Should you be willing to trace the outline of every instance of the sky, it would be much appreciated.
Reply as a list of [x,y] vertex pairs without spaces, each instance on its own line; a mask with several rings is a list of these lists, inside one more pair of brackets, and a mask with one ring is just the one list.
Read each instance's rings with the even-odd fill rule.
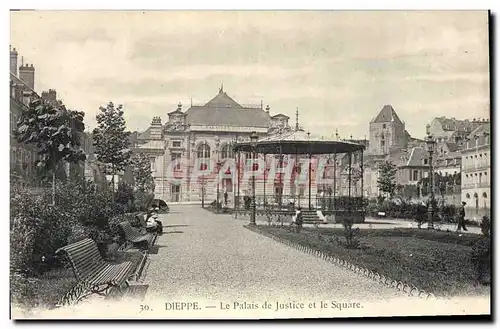
[[289,116],[291,125],[295,125],[295,112],[298,107],[300,124],[307,130],[318,135],[332,136],[337,129],[342,138],[363,138],[368,135],[369,123],[387,103],[392,105],[412,136],[419,138],[425,136],[425,125],[435,117],[444,116],[460,119],[489,118],[489,82],[488,15],[487,11],[280,11],[222,11],[25,11],[11,13],[11,45],[19,51],[19,61],[35,65],[35,90],[40,93],[50,88],[55,90],[68,108],[86,112],[85,120],[91,130],[95,125],[95,117],[99,108],[110,101],[123,105],[128,129],[142,131],[147,129],[153,116],[160,116],[164,123],[180,101],[186,111],[190,104],[204,104],[216,95],[222,83],[225,91],[240,104],[269,104],[272,114],[282,113]]

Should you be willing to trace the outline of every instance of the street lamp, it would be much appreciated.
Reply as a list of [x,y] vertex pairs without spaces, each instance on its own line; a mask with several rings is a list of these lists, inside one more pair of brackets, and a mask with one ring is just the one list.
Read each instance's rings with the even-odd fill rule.
[[254,164],[254,160],[256,157],[256,145],[258,140],[258,136],[256,132],[254,131],[253,131],[250,136],[250,140],[252,151],[252,208],[251,212],[250,225],[255,225],[256,223],[256,206],[255,187],[255,181]]
[[217,154],[217,160],[216,167],[217,177],[216,175],[217,183],[217,192],[216,205],[217,213],[221,212],[220,211],[220,205],[219,200],[220,188],[219,190],[220,182],[220,173],[219,173],[221,165],[219,151],[218,149],[216,150]]
[[435,150],[435,145],[436,143],[429,131],[430,126],[427,124],[427,133],[428,135],[426,140],[427,150],[429,154],[429,176],[430,196],[430,200],[428,208],[428,229],[434,229],[434,225],[433,221],[435,196],[434,195],[434,186],[433,163],[433,154]]

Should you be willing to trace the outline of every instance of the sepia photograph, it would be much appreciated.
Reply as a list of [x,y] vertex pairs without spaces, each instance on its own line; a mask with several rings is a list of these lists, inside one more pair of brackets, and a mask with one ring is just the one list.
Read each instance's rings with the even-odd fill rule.
[[491,70],[492,14],[486,10],[204,10],[10,10],[10,20],[10,187],[10,319],[140,319],[173,320],[385,318],[466,315],[491,319],[492,268]]

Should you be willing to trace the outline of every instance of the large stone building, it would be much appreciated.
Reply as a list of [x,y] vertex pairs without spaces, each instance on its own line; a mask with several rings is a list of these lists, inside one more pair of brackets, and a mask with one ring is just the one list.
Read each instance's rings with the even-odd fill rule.
[[[204,105],[192,105],[184,112],[181,103],[175,110],[168,113],[168,120],[164,125],[160,117],[153,118],[150,127],[138,136],[134,151],[145,153],[150,157],[155,183],[155,196],[170,202],[198,202],[204,199],[207,203],[217,199],[217,191],[219,191],[219,201],[224,192],[228,192],[228,201],[231,205],[239,190],[241,196],[251,194],[251,182],[241,169],[239,178],[232,163],[244,163],[251,158],[249,154],[241,154],[238,161],[232,147],[235,142],[249,141],[251,132],[255,131],[260,138],[281,132],[294,130],[289,124],[289,117],[283,114],[271,114],[270,106],[256,105],[241,105],[229,96],[221,87],[217,95]],[[295,182],[293,177],[284,178],[279,174],[274,175],[279,162],[278,155],[259,156],[260,160],[266,163],[265,179],[256,178],[256,194],[270,196],[308,195],[308,186]],[[321,176],[336,175],[339,181],[336,192],[337,196],[347,189],[339,182],[347,177],[343,173],[347,162],[340,155],[337,159],[339,165],[335,167],[335,175],[325,164],[321,170]],[[283,168],[304,158],[291,155],[283,155],[280,166]],[[311,192],[312,199],[322,190],[326,190],[325,185],[313,178]],[[316,164],[324,160],[326,164],[332,157],[311,157]],[[221,180],[216,179],[213,173],[221,171]],[[313,176],[320,175],[315,164]],[[299,129],[297,115],[295,129]],[[301,173],[300,164],[297,170]]]
[[462,186],[462,201],[466,202],[466,218],[476,220],[480,220],[482,216],[490,214],[491,196],[491,147],[490,124],[483,124],[472,131],[469,135],[462,151],[462,176],[461,180]]

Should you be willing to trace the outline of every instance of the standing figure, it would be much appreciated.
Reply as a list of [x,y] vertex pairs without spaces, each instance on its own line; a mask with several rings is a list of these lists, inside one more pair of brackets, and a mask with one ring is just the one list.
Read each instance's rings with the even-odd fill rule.
[[228,196],[227,189],[224,193],[224,201],[226,207],[228,203]]
[[462,204],[460,208],[459,207],[458,220],[458,224],[457,231],[459,231],[462,229],[465,231],[467,231],[467,229],[465,225],[465,208],[466,202],[462,202]]
[[303,223],[303,217],[302,212],[300,206],[297,210],[297,212],[295,221],[296,227],[296,232],[299,233],[300,233]]

